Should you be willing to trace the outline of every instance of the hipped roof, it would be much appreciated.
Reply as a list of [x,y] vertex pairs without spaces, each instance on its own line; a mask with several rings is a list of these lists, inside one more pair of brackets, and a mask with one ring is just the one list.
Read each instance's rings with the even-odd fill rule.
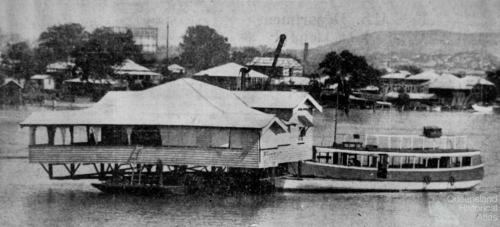
[[411,73],[407,71],[397,71],[399,72],[389,73],[380,77],[383,79],[405,79],[411,75]]
[[485,79],[478,76],[466,76],[461,79],[465,85],[466,86],[471,88],[477,85],[494,86],[495,86],[495,84]]
[[[201,71],[193,75],[196,76],[201,76],[220,77],[240,77],[240,69],[246,67],[235,63],[231,62]],[[258,72],[254,70],[250,70],[247,76],[247,77],[252,78],[267,78],[268,76],[264,74]]]
[[24,126],[31,125],[144,125],[177,126],[222,127],[233,128],[251,128],[262,129],[274,123],[285,129],[284,124],[273,115],[264,113],[251,108],[229,91],[215,86],[187,78],[184,78],[142,91],[117,91],[109,92],[97,103],[88,109],[67,111],[35,112],[20,124]]
[[293,109],[307,102],[309,102],[313,107],[322,112],[322,106],[311,96],[307,92],[285,91],[233,91],[233,93],[249,106],[255,108],[287,109]]
[[[292,58],[283,58],[281,57],[277,59],[276,67],[291,68],[302,68],[302,65],[296,60]],[[272,66],[274,59],[273,57],[254,57],[252,61],[248,63],[248,65],[257,66]]]
[[148,75],[161,76],[161,74],[154,72],[147,68],[141,65],[140,65],[129,59],[127,59],[120,65],[112,67],[114,68],[114,73],[122,75],[126,74],[135,75]]
[[430,81],[435,79],[439,77],[439,73],[438,75],[435,71],[431,70],[430,70],[414,75],[410,76],[407,78],[405,79],[410,80],[421,80]]
[[31,76],[30,79],[49,79],[53,77],[51,75],[43,74],[38,74]]
[[181,66],[177,64],[172,64],[167,67],[169,70],[184,70],[184,67]]
[[441,89],[460,90],[464,90],[469,89],[461,79],[451,74],[442,74],[442,75],[433,80],[429,82],[429,88],[434,89]]

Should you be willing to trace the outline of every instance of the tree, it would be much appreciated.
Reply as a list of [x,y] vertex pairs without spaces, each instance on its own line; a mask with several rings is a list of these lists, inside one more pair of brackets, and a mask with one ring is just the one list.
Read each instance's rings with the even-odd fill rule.
[[228,61],[230,54],[229,55],[230,45],[227,38],[217,33],[216,30],[207,26],[199,25],[188,27],[186,33],[183,37],[183,40],[180,46],[183,51],[180,56],[184,65],[192,67],[197,70],[200,70],[219,65]]
[[364,57],[355,55],[346,50],[345,50],[338,54],[335,52],[331,52],[326,55],[323,61],[319,63],[319,68],[324,73],[330,76],[330,79],[335,79],[335,77],[339,77],[347,78],[351,87],[356,88],[360,88],[365,87],[368,85],[378,85],[381,72],[367,63]]
[[335,52],[331,52],[326,55],[322,62],[319,63],[319,69],[330,77],[326,82],[333,84],[337,82],[338,86],[337,90],[339,95],[339,106],[344,109],[346,113],[348,113],[349,99],[351,92],[351,88],[360,88],[365,87],[368,85],[376,85],[379,81],[380,71],[369,65],[364,57],[355,55],[344,49],[339,55]]
[[396,69],[401,71],[402,70],[407,71],[414,75],[417,74],[421,73],[422,71],[422,69],[414,65],[400,65],[395,67]]
[[83,26],[77,23],[68,23],[49,27],[46,31],[42,32],[38,40],[39,44],[39,48],[37,48],[37,53],[50,61],[56,61],[60,60],[64,61],[78,48],[83,44],[84,40],[88,38],[88,34]]
[[27,42],[20,42],[8,45],[7,49],[6,54],[2,56],[2,70],[8,75],[13,77],[17,79],[29,79],[34,73],[35,63],[33,57],[33,50],[29,46]]
[[232,53],[231,60],[232,61],[239,64],[245,65],[255,57],[261,56],[261,54],[256,48],[252,47],[244,47],[243,50],[239,51],[235,51]]
[[81,72],[83,81],[89,78],[102,79],[113,74],[112,66],[122,63],[125,59],[129,58],[138,62],[142,58],[141,49],[133,40],[133,36],[130,30],[124,33],[116,33],[108,28],[97,28],[90,35],[88,40],[84,42],[81,46],[72,52],[72,55],[75,59],[75,68],[78,68]]

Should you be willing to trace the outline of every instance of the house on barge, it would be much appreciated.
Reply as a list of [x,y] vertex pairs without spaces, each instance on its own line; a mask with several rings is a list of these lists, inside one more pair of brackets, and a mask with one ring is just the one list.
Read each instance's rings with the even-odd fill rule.
[[[167,166],[191,166],[257,169],[277,167],[280,163],[295,162],[312,158],[312,112],[314,108],[321,110],[320,106],[306,93],[297,93],[291,96],[284,93],[273,93],[265,99],[265,93],[236,93],[192,79],[185,78],[141,91],[110,91],[97,103],[88,109],[78,110],[34,113],[20,124],[30,129],[29,162],[41,164],[51,178],[60,179],[94,178],[103,179],[124,166],[151,166],[160,164]],[[62,166],[69,171],[69,176],[55,177],[51,168],[55,165]],[[95,172],[77,175],[78,167],[87,164],[95,166]],[[280,98],[276,104],[267,100],[274,97]],[[295,149],[298,145],[302,149]]]

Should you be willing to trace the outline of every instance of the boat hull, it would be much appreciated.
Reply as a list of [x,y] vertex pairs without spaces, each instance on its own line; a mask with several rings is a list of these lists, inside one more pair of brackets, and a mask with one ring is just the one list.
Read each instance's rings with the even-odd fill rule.
[[160,196],[171,195],[185,195],[185,186],[164,186],[154,185],[150,186],[142,185],[118,184],[98,183],[92,183],[91,185],[96,188],[105,193],[112,194],[124,194],[141,195],[145,195],[149,196],[154,195]]
[[284,177],[275,179],[275,185],[276,189],[286,191],[367,191],[438,191],[461,190],[469,190],[478,185],[482,180],[460,181],[452,183],[448,182],[431,182],[428,184],[424,182],[385,181],[373,181],[345,180],[321,178],[305,178]]
[[[275,179],[275,187],[279,190],[321,191],[435,191],[458,190],[469,190],[476,186],[481,182],[484,172],[483,165],[473,166],[466,168],[426,169],[389,169],[385,178],[377,177],[377,168],[370,168],[350,167],[305,161],[301,166],[301,177],[283,177]],[[297,169],[297,166],[291,168]]]

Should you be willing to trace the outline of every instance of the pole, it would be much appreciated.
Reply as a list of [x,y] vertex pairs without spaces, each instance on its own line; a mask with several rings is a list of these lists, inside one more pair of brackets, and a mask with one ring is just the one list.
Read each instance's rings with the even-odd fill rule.
[[337,130],[338,114],[339,97],[339,87],[341,86],[337,86],[336,99],[336,104],[335,115],[334,132],[334,139],[333,146],[337,145],[336,144]]
[[166,56],[167,66],[168,68],[169,60],[169,24],[167,21],[167,31],[166,46]]

